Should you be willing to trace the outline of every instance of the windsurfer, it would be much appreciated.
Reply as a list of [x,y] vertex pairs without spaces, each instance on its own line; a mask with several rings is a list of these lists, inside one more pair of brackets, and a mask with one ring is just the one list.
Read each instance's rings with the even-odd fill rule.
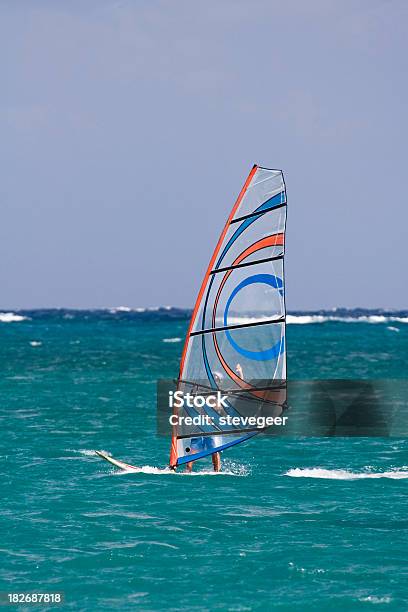
[[[202,437],[192,438],[191,441],[191,453],[194,454],[203,450],[210,450],[216,447],[215,436],[200,436]],[[221,461],[219,452],[216,452],[211,455],[212,459],[213,468],[215,472],[219,472],[221,469]],[[186,465],[187,471],[191,472],[193,467],[193,462],[188,462]]]
[[[220,445],[219,438],[218,436],[201,436],[196,438],[191,438],[191,451],[193,454],[205,450],[210,450]],[[221,471],[221,463],[220,452],[216,452],[211,455],[214,472],[218,472]],[[216,371],[213,376],[218,388],[220,388],[220,385],[223,379],[223,375]],[[214,408],[220,415],[223,409],[222,403],[218,402]],[[193,467],[193,462],[188,462],[186,465],[187,471],[191,472]]]

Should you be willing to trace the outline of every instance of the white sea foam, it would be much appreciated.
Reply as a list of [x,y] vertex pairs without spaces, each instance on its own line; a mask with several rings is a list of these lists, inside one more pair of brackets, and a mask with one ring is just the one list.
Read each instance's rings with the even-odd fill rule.
[[28,320],[28,317],[16,314],[12,312],[3,312],[1,313],[0,314],[0,322],[7,323],[16,322],[20,322],[26,320]]
[[152,312],[156,312],[162,309],[165,310],[172,310],[173,307],[167,305],[162,307],[161,306],[141,307],[137,307],[131,308],[133,307],[124,306],[112,307],[108,309],[111,314],[121,313],[119,312],[128,313],[133,312],[137,313]]
[[287,324],[306,324],[319,323],[323,323],[332,318],[330,317],[319,315],[287,315],[286,320]]
[[167,343],[176,343],[181,342],[182,339],[179,337],[174,337],[172,338],[164,338],[162,341],[162,342]]
[[[286,319],[287,324],[295,324],[299,325],[312,324],[318,324],[335,322],[346,323],[358,323],[381,324],[394,322],[399,323],[408,323],[408,317],[403,317],[379,315],[362,315],[357,317],[347,316],[325,315],[311,314],[297,315],[287,314]],[[269,320],[272,317],[264,315],[256,316],[232,316],[228,317],[228,325],[240,325]],[[217,319],[215,323],[221,327],[224,323],[223,319]],[[394,330],[399,331],[399,328],[391,328]]]
[[42,342],[36,341],[30,341],[31,342],[29,344],[33,347],[37,347],[42,346]]
[[381,604],[385,603],[387,604],[391,602],[393,600],[388,596],[381,597],[373,596],[369,596],[365,597],[359,598],[359,601],[364,602],[375,604]]
[[113,473],[116,475],[124,475],[134,473],[157,474],[174,474],[174,472],[168,468],[159,468],[154,466],[150,466],[146,465],[147,466],[134,467],[130,467],[125,469],[115,468]]
[[109,310],[110,313],[114,314],[118,312],[130,312],[133,310],[129,307],[125,306],[117,306],[119,307],[114,307],[110,309]]
[[243,470],[240,472],[239,470],[235,471],[230,469],[223,469],[219,472],[215,472],[210,469],[189,472],[187,471],[175,470],[177,471],[172,470],[168,467],[164,468],[160,468],[146,465],[146,466],[135,467],[124,469],[114,469],[113,474],[119,476],[130,474],[141,473],[152,475],[162,475],[185,476],[187,477],[198,476],[248,476],[247,472]]
[[[333,323],[337,322],[342,323],[360,323],[375,324],[408,323],[408,316],[398,316],[398,314],[391,314],[390,310],[388,314],[361,314],[357,316],[351,316],[346,314],[343,316],[336,313],[340,309],[334,308],[330,311],[334,314],[287,314],[286,321],[289,324],[295,324],[299,325]],[[161,310],[169,311],[173,309],[173,306],[166,305],[164,306],[136,307],[120,306],[112,307],[107,310],[112,314],[119,313],[136,313],[157,312]],[[227,320],[230,325],[236,325],[247,324],[271,319],[271,315],[263,313],[248,315],[235,316],[231,313]],[[216,326],[223,326],[224,322],[223,318],[216,317]],[[0,322],[2,316],[21,317],[12,313],[0,313]],[[397,328],[392,328],[392,331],[401,331]],[[19,318],[13,318],[13,320],[24,320]]]
[[289,562],[288,566],[290,570],[293,570],[301,573],[314,574],[320,574],[327,573],[325,572],[327,571],[322,568],[313,568],[307,569],[303,567],[299,566],[292,562]]
[[[243,477],[248,476],[251,472],[249,468],[244,465],[227,460],[223,463],[221,472],[214,472],[214,470],[209,468],[201,469],[193,469],[193,471],[189,472],[182,467],[175,471],[170,469],[169,467],[161,468],[154,466],[145,465],[143,466],[135,466],[129,465],[128,467],[124,468],[117,466],[112,469],[110,473],[114,475],[140,474],[140,473],[152,475],[193,476],[236,476]],[[96,456],[96,452],[92,450],[80,450],[79,453],[86,456]]]
[[[177,476],[234,476],[243,477],[248,476],[251,472],[248,466],[227,460],[222,462],[222,471],[216,472],[210,468],[200,469],[196,469],[190,472],[181,467],[176,470],[172,470],[168,467],[162,468],[147,465],[141,466],[134,466],[130,465],[126,468],[111,465],[111,470],[109,474],[117,476],[132,474],[166,475]],[[96,450],[84,449],[79,450],[75,449],[65,449],[69,452],[79,453],[84,456],[97,456]],[[110,456],[110,453],[103,451]]]
[[400,332],[400,329],[392,326],[388,326],[387,329],[391,331],[398,332]]
[[113,307],[109,309],[110,314],[123,313],[128,313],[132,312],[141,313],[145,312],[150,309],[148,309],[144,307],[137,307],[133,308],[126,306],[119,306],[117,307]]
[[391,322],[408,323],[408,317],[403,317],[379,315],[367,315],[355,317],[345,317],[326,315],[288,315],[286,320],[288,324],[310,324],[331,322],[354,323],[366,323],[375,324]]
[[394,479],[404,479],[408,478],[408,470],[395,470],[384,472],[353,472],[346,470],[332,470],[320,468],[294,468],[285,473],[286,476],[294,477],[315,478],[325,479],[346,480],[373,479],[385,478]]

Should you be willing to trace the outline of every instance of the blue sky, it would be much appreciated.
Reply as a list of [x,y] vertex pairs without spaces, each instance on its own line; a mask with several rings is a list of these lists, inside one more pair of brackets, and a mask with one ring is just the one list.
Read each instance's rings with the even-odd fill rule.
[[396,0],[318,0],[279,2],[259,0],[182,1],[110,0],[59,2],[41,0],[0,3],[0,66],[3,84],[0,105],[1,210],[0,253],[1,308],[60,306],[77,307],[180,305],[192,306],[213,248],[242,183],[254,163],[284,169],[288,192],[287,303],[289,309],[347,306],[408,308],[405,275],[407,221],[406,170],[408,87],[406,75],[408,3]]

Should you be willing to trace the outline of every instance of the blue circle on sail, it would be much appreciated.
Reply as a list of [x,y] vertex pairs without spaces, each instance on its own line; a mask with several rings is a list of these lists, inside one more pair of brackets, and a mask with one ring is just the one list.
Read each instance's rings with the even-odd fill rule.
[[[224,326],[228,327],[228,315],[231,303],[237,294],[244,288],[252,284],[259,283],[264,283],[278,290],[281,296],[283,296],[283,283],[281,278],[268,274],[256,274],[245,279],[235,287],[227,301],[224,312]],[[237,352],[249,359],[260,361],[269,360],[275,358],[284,352],[284,338],[282,338],[274,345],[268,349],[257,351],[248,350],[240,346],[232,337],[228,329],[226,329],[225,332],[229,342]]]

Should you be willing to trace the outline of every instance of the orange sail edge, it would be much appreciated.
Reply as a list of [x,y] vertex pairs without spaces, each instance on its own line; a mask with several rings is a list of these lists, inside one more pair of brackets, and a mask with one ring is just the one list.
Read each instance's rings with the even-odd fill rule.
[[[179,376],[179,380],[182,379],[184,365],[191,331],[193,327],[205,288],[212,269],[222,245],[223,241],[228,230],[229,225],[245,194],[252,179],[258,168],[258,164],[253,164],[246,180],[238,196],[222,231],[208,266],[199,291],[189,325],[184,344],[180,365]],[[178,460],[177,443],[177,436],[174,426],[173,428],[170,453],[169,465],[171,469],[176,469]]]
[[176,469],[177,465],[178,454],[177,453],[177,437],[173,432],[171,442],[169,466],[172,469]]

